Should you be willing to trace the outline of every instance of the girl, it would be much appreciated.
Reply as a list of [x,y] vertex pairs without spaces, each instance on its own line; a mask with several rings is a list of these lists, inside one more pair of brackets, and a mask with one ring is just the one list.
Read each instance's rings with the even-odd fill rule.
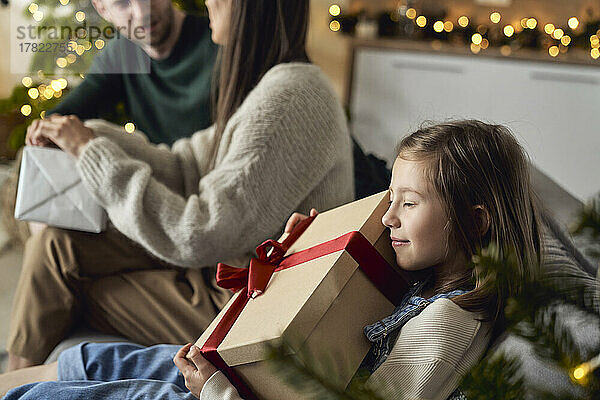
[[[402,140],[393,168],[389,208],[381,220],[390,230],[390,238],[399,268],[421,275],[425,271],[428,277],[416,283],[393,314],[365,328],[365,336],[374,343],[362,366],[371,373],[369,384],[381,391],[386,399],[445,399],[455,391],[462,376],[474,366],[486,349],[493,331],[501,329],[504,300],[509,296],[518,292],[524,279],[536,279],[541,258],[541,239],[536,204],[529,180],[527,159],[523,150],[505,127],[474,121],[460,121],[423,128]],[[61,382],[28,385],[11,391],[6,399],[45,397],[50,399],[55,393],[68,394],[73,398],[96,393],[110,394],[113,398],[126,393],[127,388],[138,387],[170,393],[169,398],[192,398],[186,388],[199,399],[240,399],[235,389],[222,374],[201,356],[197,347],[189,344],[178,350],[170,345],[143,349],[135,345],[105,344],[84,344],[63,352],[57,365],[43,368],[50,377],[57,372]],[[476,250],[493,242],[501,249],[512,249],[516,256],[516,270],[507,274],[510,280],[502,285],[469,268],[469,260]],[[287,232],[305,216],[294,213],[286,227]],[[184,377],[180,377],[168,358],[176,352],[173,361]],[[120,360],[120,365],[111,365],[114,359]],[[6,384],[6,375],[0,381]]]
[[121,335],[142,344],[189,342],[203,331],[229,297],[213,283],[215,260],[247,260],[258,243],[280,231],[282,222],[294,209],[306,210],[313,204],[328,209],[353,200],[351,145],[344,112],[322,71],[309,62],[305,49],[310,0],[207,0],[213,40],[221,46],[214,126],[175,143],[171,149],[149,144],[141,134],[127,135],[121,127],[97,120],[83,124],[74,116],[53,115],[33,123],[26,138],[29,145],[56,145],[75,156],[83,183],[107,212],[115,228],[99,235],[49,228],[29,240],[14,305],[9,338],[9,370],[41,363],[80,319],[99,331]]

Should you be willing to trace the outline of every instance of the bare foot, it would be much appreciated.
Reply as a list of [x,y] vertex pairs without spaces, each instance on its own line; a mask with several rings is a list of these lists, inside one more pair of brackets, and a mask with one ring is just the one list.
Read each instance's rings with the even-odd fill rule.
[[7,366],[6,372],[9,372],[20,369],[30,367],[37,365],[37,364],[26,358],[14,355],[9,353],[8,355]]
[[26,384],[45,381],[57,381],[57,362],[54,363],[25,368],[3,374],[0,375],[0,397],[3,397],[9,390]]

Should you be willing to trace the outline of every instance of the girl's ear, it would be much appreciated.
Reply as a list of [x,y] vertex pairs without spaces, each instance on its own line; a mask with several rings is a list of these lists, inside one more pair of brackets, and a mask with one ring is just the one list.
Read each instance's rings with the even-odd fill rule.
[[477,231],[480,237],[483,237],[488,231],[490,227],[491,221],[491,217],[489,211],[482,205],[474,205],[473,208],[473,215],[476,226]]

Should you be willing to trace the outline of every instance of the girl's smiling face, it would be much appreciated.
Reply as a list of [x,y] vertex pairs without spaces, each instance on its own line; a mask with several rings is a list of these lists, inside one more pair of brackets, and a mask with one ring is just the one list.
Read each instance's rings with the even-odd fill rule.
[[443,269],[450,258],[448,252],[448,245],[449,221],[441,201],[425,177],[425,163],[397,158],[393,167],[390,190],[390,205],[382,220],[383,224],[390,229],[392,244],[396,254],[396,261],[399,267],[408,271],[416,271],[439,265]]

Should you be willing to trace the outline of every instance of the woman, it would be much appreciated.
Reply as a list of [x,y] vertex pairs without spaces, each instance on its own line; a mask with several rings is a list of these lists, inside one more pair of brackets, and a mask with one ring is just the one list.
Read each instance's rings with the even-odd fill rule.
[[343,109],[320,69],[309,63],[305,48],[308,20],[309,0],[208,0],[213,40],[221,46],[213,127],[176,142],[171,149],[149,144],[142,134],[127,135],[120,127],[98,120],[81,123],[76,117],[55,115],[33,123],[26,138],[29,145],[56,145],[77,158],[77,168],[89,192],[106,210],[115,228],[98,235],[49,228],[29,239],[13,309],[8,348],[10,370],[42,363],[78,320],[84,318],[91,327],[104,332],[118,334],[142,344],[191,342],[204,330],[228,296],[215,287],[213,266],[217,260],[246,259],[264,238],[276,236],[287,216],[295,209],[307,211],[313,204],[325,210],[353,199],[350,141]]

